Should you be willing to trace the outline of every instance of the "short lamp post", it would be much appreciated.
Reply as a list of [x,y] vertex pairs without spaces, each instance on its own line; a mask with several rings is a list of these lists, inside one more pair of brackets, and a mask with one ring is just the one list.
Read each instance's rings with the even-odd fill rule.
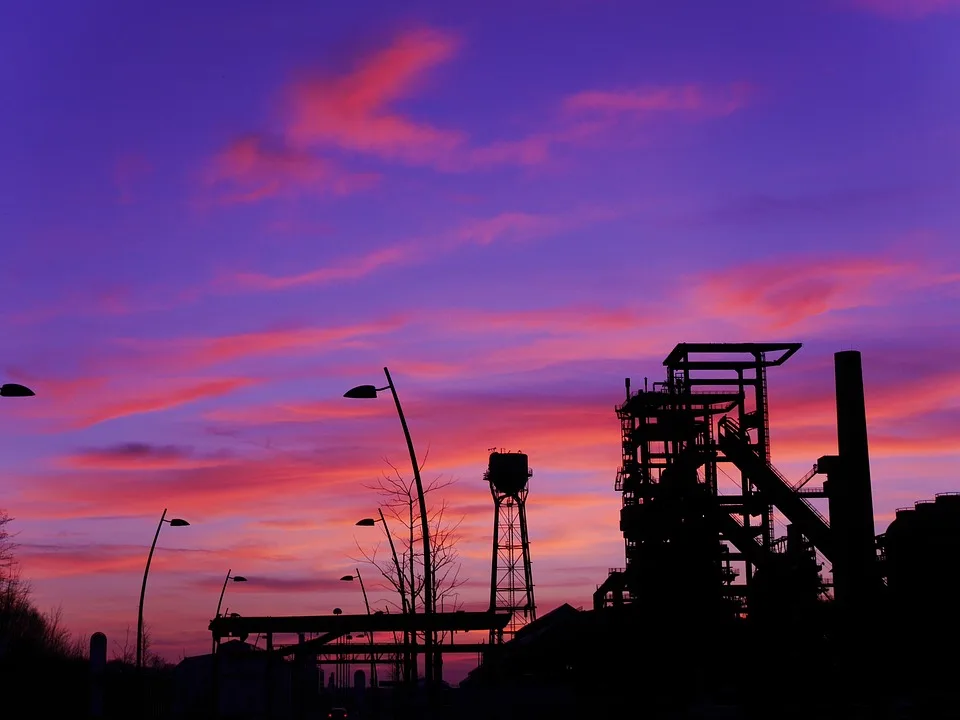
[[[383,514],[382,509],[378,507],[379,520],[372,518],[364,518],[357,522],[356,526],[367,527],[373,527],[379,522],[383,527],[388,541],[398,580],[398,588],[401,600],[401,610],[404,615],[414,612],[412,594],[408,605],[404,572],[401,567],[391,532]],[[410,634],[409,628],[405,628],[403,634],[406,680],[412,683],[415,679],[415,672],[410,668],[416,664],[411,655]]]
[[[356,578],[359,582],[362,593],[368,618],[372,616],[371,610],[361,575],[359,569],[355,569],[356,575],[345,575],[340,578],[341,581],[351,582]],[[370,627],[368,634],[371,647],[370,664],[370,688],[374,687],[377,683],[376,674],[376,661],[374,655],[374,632]]]
[[434,594],[429,525],[423,486],[418,460],[398,395],[387,367],[383,367],[388,385],[383,387],[377,387],[373,385],[363,385],[355,387],[345,393],[343,397],[358,399],[375,399],[381,391],[390,390],[395,404],[407,444],[416,485],[422,530],[424,585],[424,611],[426,628],[424,634],[425,676],[428,683],[432,684],[435,680],[434,673],[433,640],[432,619],[434,614],[433,599]]
[[[223,599],[228,582],[232,581],[235,582],[247,582],[247,578],[243,576],[231,576],[232,569],[228,569],[219,598],[215,618],[219,618]],[[216,650],[217,643],[214,639],[213,644],[212,652]]]

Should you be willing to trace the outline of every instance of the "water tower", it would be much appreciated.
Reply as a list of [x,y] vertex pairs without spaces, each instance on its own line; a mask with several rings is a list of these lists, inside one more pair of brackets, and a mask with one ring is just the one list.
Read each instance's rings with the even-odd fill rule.
[[483,477],[489,483],[495,506],[494,521],[490,610],[498,612],[511,612],[511,620],[501,634],[491,630],[490,642],[503,642],[505,634],[511,636],[520,628],[536,618],[534,592],[525,504],[528,492],[528,480],[533,474],[528,465],[528,455],[518,452],[501,451],[490,454],[488,469]]

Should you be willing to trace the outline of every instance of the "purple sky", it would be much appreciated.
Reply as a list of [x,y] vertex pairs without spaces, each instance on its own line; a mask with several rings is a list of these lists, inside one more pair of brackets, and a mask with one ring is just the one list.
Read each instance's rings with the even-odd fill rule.
[[661,359],[680,341],[802,341],[805,349],[771,377],[774,463],[794,476],[834,449],[832,352],[859,348],[865,359],[878,532],[898,507],[955,487],[960,409],[960,242],[960,3],[949,0],[600,1],[285,3],[227,2],[139,4],[92,1],[10,5],[0,23],[0,178],[3,298],[0,379],[28,383],[37,398],[1,401],[2,503],[15,518],[23,569],[42,608],[61,604],[71,629],[120,639],[135,614],[145,550],[163,507],[194,524],[162,534],[146,608],[156,645],[170,659],[200,651],[226,568],[259,580],[229,589],[230,608],[249,615],[361,610],[358,589],[334,581],[354,567],[355,541],[376,543],[352,522],[375,511],[378,498],[362,486],[393,462],[406,463],[402,435],[389,402],[351,404],[341,393],[392,370],[429,475],[460,479],[444,495],[463,520],[464,600],[470,610],[486,606],[492,503],[482,479],[490,446],[526,451],[534,468],[529,511],[539,606],[581,605],[623,556],[613,481],[620,457],[616,415],[625,376],[662,378]]

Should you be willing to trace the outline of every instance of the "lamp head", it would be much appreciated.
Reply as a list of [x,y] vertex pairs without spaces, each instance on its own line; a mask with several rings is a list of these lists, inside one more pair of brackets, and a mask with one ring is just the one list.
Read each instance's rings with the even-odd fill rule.
[[356,526],[367,527],[372,527],[376,525],[376,520],[372,518],[364,518],[355,523]]
[[243,576],[235,576],[231,579],[235,582],[247,582],[247,578]]
[[33,396],[36,394],[31,389],[23,385],[15,383],[7,383],[0,386],[0,396],[5,397],[26,397]]
[[345,575],[340,578],[341,581],[351,582],[355,579],[353,575]]
[[344,393],[344,398],[361,399],[373,399],[377,397],[377,388],[373,385],[361,385],[353,388]]
[[179,518],[174,518],[169,521],[169,523],[172,527],[176,527],[189,526],[190,524],[189,522],[183,519]]

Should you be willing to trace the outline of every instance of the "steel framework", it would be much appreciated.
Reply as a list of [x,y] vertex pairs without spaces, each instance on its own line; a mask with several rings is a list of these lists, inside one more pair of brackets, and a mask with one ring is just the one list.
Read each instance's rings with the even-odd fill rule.
[[494,516],[490,611],[510,613],[510,620],[505,628],[490,630],[490,643],[502,642],[512,636],[523,626],[536,619],[536,610],[526,511],[526,500],[529,492],[528,481],[534,473],[529,469],[527,454],[500,452],[492,452],[484,478],[489,484],[494,503]]
[[[838,594],[851,599],[876,580],[876,569],[860,356],[855,352],[836,353],[838,437],[842,455],[821,457],[807,475],[791,483],[771,463],[767,371],[784,363],[800,349],[801,343],[681,343],[665,358],[666,379],[632,394],[628,377],[624,402],[616,407],[621,432],[622,462],[614,486],[622,494],[621,527],[625,541],[626,568],[612,570],[593,598],[595,608],[641,602],[689,609],[690,603],[742,617],[770,606],[816,600],[826,589],[817,552],[830,562]],[[833,526],[809,500],[826,497]],[[788,523],[785,536],[776,537],[775,516]],[[828,475],[822,488],[807,485],[816,474]]]

